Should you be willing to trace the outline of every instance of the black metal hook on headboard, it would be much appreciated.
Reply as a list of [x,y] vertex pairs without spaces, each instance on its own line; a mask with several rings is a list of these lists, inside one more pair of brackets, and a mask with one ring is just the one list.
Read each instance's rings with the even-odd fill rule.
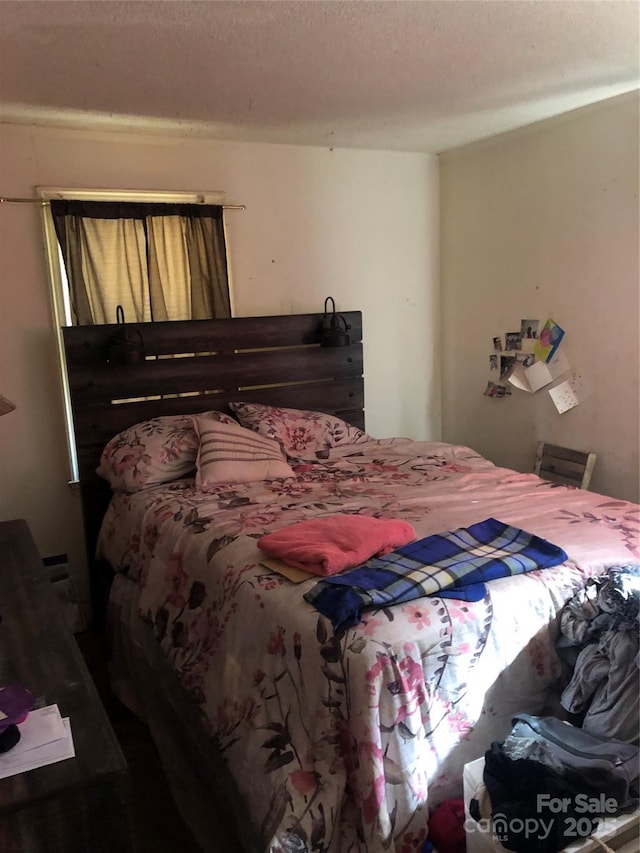
[[[348,332],[350,326],[342,315],[336,314],[335,302],[333,297],[329,296],[325,299],[324,306],[324,312],[321,329],[321,336],[320,345],[323,347],[337,347],[350,346],[351,342]],[[330,301],[332,305],[332,310],[329,315],[327,306]]]
[[108,362],[121,365],[130,365],[138,363],[144,359],[144,341],[140,331],[136,326],[126,327],[123,305],[118,305],[116,309],[116,321],[119,328],[109,338],[106,345],[106,358]]

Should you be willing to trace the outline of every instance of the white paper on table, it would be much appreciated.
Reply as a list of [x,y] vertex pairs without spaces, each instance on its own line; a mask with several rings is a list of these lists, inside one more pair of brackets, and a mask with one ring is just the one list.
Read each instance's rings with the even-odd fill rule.
[[54,704],[30,712],[24,722],[17,725],[21,736],[19,744],[23,751],[30,750],[59,739],[65,736],[65,730],[58,707]]
[[14,747],[7,752],[0,755],[0,779],[4,778],[64,760],[75,757],[75,751],[69,718],[62,718],[64,732],[63,737],[37,747],[27,749],[21,748],[22,740]]

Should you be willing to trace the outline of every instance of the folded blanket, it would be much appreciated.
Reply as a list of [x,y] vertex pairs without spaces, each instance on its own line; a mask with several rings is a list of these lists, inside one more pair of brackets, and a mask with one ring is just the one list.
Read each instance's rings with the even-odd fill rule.
[[478,600],[486,594],[485,581],[558,565],[568,559],[566,553],[560,548],[539,537],[490,517],[469,527],[430,536],[399,548],[383,557],[370,560],[364,565],[335,578],[320,581],[303,597],[332,621],[335,631],[340,633],[361,621],[361,613],[364,608],[378,608],[434,594]]
[[258,547],[270,557],[282,559],[289,565],[323,577],[360,565],[374,555],[383,555],[415,539],[415,531],[409,523],[394,519],[381,519],[357,515],[337,514],[297,523],[264,536],[257,543]]

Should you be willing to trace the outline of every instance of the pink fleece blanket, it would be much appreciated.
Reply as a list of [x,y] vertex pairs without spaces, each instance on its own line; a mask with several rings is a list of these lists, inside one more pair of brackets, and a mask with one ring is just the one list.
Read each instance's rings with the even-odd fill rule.
[[337,514],[300,522],[266,535],[257,541],[258,547],[270,557],[279,558],[291,566],[322,576],[333,575],[343,570],[358,566],[373,556],[380,556],[414,540],[416,536],[413,526],[403,520],[374,518],[366,516]]

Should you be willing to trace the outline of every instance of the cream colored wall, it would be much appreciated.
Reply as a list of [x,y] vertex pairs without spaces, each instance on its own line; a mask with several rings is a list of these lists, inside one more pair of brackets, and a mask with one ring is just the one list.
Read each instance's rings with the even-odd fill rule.
[[[443,369],[443,440],[471,445],[496,462],[525,472],[532,469],[538,439],[599,453],[591,488],[608,495],[639,500],[639,195],[638,95],[624,96],[441,156],[441,254]],[[573,367],[584,375],[591,395],[574,409],[559,416],[545,389],[532,396],[515,390],[511,398],[497,400],[482,396],[488,377],[488,359],[493,335],[518,329],[521,318],[540,318],[543,323],[551,315],[566,331],[563,347]]]
[[[228,203],[246,203],[247,211],[226,214],[236,316],[322,311],[325,296],[334,296],[338,310],[362,309],[364,326],[366,424],[371,433],[381,437],[396,434],[438,439],[440,427],[438,344],[438,162],[434,156],[291,146],[223,143],[189,138],[95,133],[0,124],[0,195],[33,196],[35,186],[185,190],[225,190]],[[17,403],[18,409],[0,420],[0,519],[27,518],[42,556],[67,551],[86,595],[79,500],[67,485],[67,456],[39,208],[33,205],[0,205],[0,392]]]

